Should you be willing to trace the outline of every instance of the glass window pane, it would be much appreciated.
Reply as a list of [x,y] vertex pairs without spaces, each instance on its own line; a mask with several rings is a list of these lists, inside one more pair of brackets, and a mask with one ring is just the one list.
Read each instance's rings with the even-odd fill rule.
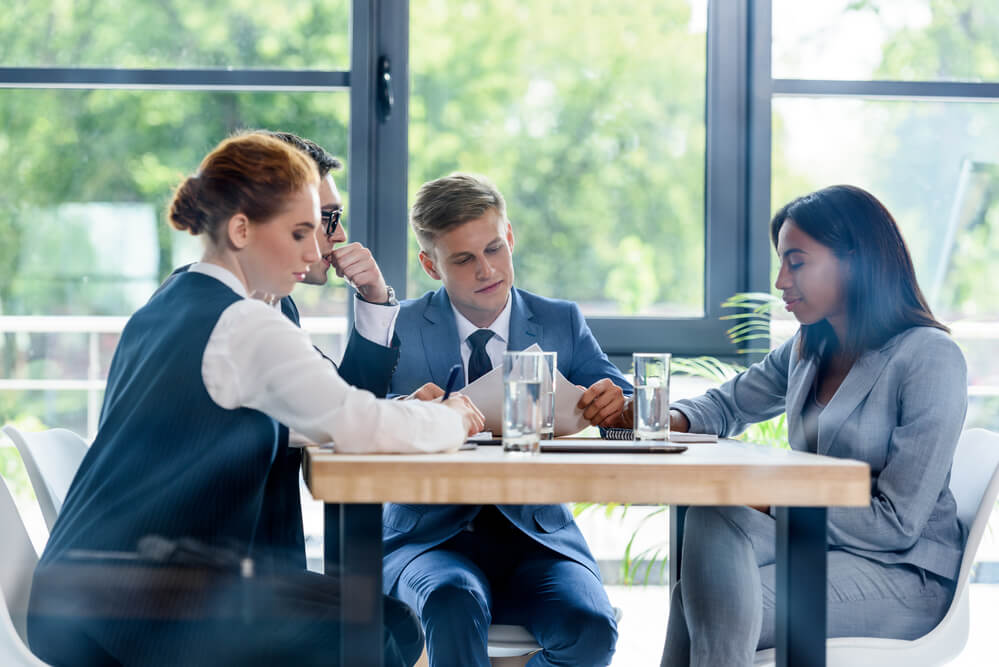
[[877,101],[846,99],[779,98],[774,100],[772,202],[774,210],[793,197],[834,183],[849,183],[868,189],[884,202],[900,224],[912,254],[920,284],[936,315],[951,326],[968,359],[970,396],[968,426],[999,428],[999,358],[994,353],[999,343],[999,163],[999,105],[986,103],[954,103],[919,101]]
[[[487,175],[504,194],[516,237],[515,264],[518,286],[544,295],[578,301],[586,314],[630,314],[697,317],[703,313],[706,2],[702,0],[636,1],[454,3],[441,0],[417,0],[411,9],[410,200],[420,184],[457,170]],[[417,247],[411,234],[408,289],[410,297],[440,285],[425,275],[416,259]]]
[[57,2],[31,0],[12,3],[0,15],[0,64],[11,67],[234,68],[287,69],[346,69],[349,65],[349,0],[287,0],[278,4],[239,0],[224,2],[201,2],[194,0],[94,0]]
[[[0,91],[0,152],[9,168],[0,191],[0,423],[32,416],[46,426],[83,424],[80,434],[92,433],[100,403],[101,386],[124,319],[144,304],[164,277],[176,267],[201,257],[201,240],[170,228],[164,212],[176,183],[195,170],[202,157],[215,144],[235,129],[264,127],[295,132],[319,142],[335,155],[346,155],[349,100],[346,93],[302,93],[288,94],[16,89]],[[299,286],[294,295],[303,317],[319,317],[317,344],[337,359],[345,342],[347,288],[333,274],[325,287]],[[345,173],[335,175],[345,191]]]
[[944,2],[936,0],[829,0],[802,2],[796,0],[774,0],[772,8],[773,40],[773,74],[775,78],[868,80],[999,81],[999,10],[994,3],[960,0]]

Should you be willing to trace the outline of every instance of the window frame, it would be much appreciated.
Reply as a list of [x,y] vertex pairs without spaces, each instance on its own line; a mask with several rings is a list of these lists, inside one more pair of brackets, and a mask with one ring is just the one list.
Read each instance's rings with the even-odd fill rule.
[[[769,77],[769,23],[752,23],[758,18],[751,10],[752,0],[712,0],[708,3],[705,123],[706,143],[705,168],[705,255],[703,316],[694,318],[623,316],[589,316],[586,320],[605,353],[623,364],[633,351],[668,352],[683,356],[705,354],[730,357],[735,351],[725,332],[729,326],[718,318],[728,312],[720,304],[735,293],[766,290],[769,277],[769,248],[765,237],[762,243],[749,230],[758,229],[760,219],[769,220],[769,190],[761,200],[757,181],[769,185],[769,91],[759,89],[769,79],[759,76],[761,58]],[[390,270],[397,293],[405,293],[405,268],[407,259],[405,210],[396,221],[375,219],[374,242],[383,271]],[[408,83],[396,88],[396,100],[408,95]],[[767,151],[752,151],[753,144],[766,143]],[[404,182],[397,192],[406,194]]]
[[[406,95],[396,95],[393,113],[387,122],[375,119],[377,104],[376,73],[379,56],[390,53],[393,64],[393,85],[396,91],[408,89],[408,0],[351,0],[351,18],[348,38],[352,39],[350,70],[178,68],[52,67],[0,67],[0,89],[76,89],[97,90],[116,89],[170,91],[183,90],[261,92],[327,92],[350,91],[348,154],[352,236],[373,249],[376,257],[393,258],[400,225],[395,221],[405,219],[406,165],[397,158],[406,155],[405,133],[400,143],[398,134],[408,121]],[[383,271],[390,283],[404,284],[405,275],[383,259]],[[352,300],[348,298],[348,318],[352,319]]]

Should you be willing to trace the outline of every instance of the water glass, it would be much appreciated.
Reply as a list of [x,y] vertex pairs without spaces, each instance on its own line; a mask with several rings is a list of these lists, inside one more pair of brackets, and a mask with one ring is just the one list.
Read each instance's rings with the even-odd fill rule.
[[669,388],[671,355],[667,353],[657,353],[653,354],[635,353],[633,357],[634,371],[634,440],[667,440],[669,436]]
[[543,352],[512,352],[504,352],[503,369],[504,390],[502,443],[505,452],[518,452],[535,454],[540,451],[541,406],[540,402],[543,374]]
[[542,352],[542,378],[540,392],[540,422],[539,431],[541,440],[549,440],[554,438],[555,402],[555,379],[557,371],[557,352]]

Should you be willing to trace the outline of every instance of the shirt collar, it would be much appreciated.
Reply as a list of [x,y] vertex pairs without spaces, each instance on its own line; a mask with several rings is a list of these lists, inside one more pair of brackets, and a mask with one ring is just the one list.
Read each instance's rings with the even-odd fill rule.
[[244,298],[248,297],[245,286],[231,271],[219,265],[207,262],[196,262],[188,268],[188,272],[199,273],[214,278],[222,283]]
[[[487,328],[493,332],[495,337],[504,342],[508,342],[512,307],[512,290],[504,308],[491,325]],[[465,317],[452,305],[452,309],[454,313],[458,334],[459,340],[465,342],[470,335],[480,329],[472,323]]]

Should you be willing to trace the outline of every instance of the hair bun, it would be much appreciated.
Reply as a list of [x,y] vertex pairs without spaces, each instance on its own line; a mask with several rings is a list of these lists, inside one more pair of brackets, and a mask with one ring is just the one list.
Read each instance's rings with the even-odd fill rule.
[[193,235],[198,235],[206,230],[207,222],[207,214],[200,202],[200,179],[197,175],[188,178],[179,186],[175,192],[169,208],[169,219],[173,227],[182,231],[187,231]]

